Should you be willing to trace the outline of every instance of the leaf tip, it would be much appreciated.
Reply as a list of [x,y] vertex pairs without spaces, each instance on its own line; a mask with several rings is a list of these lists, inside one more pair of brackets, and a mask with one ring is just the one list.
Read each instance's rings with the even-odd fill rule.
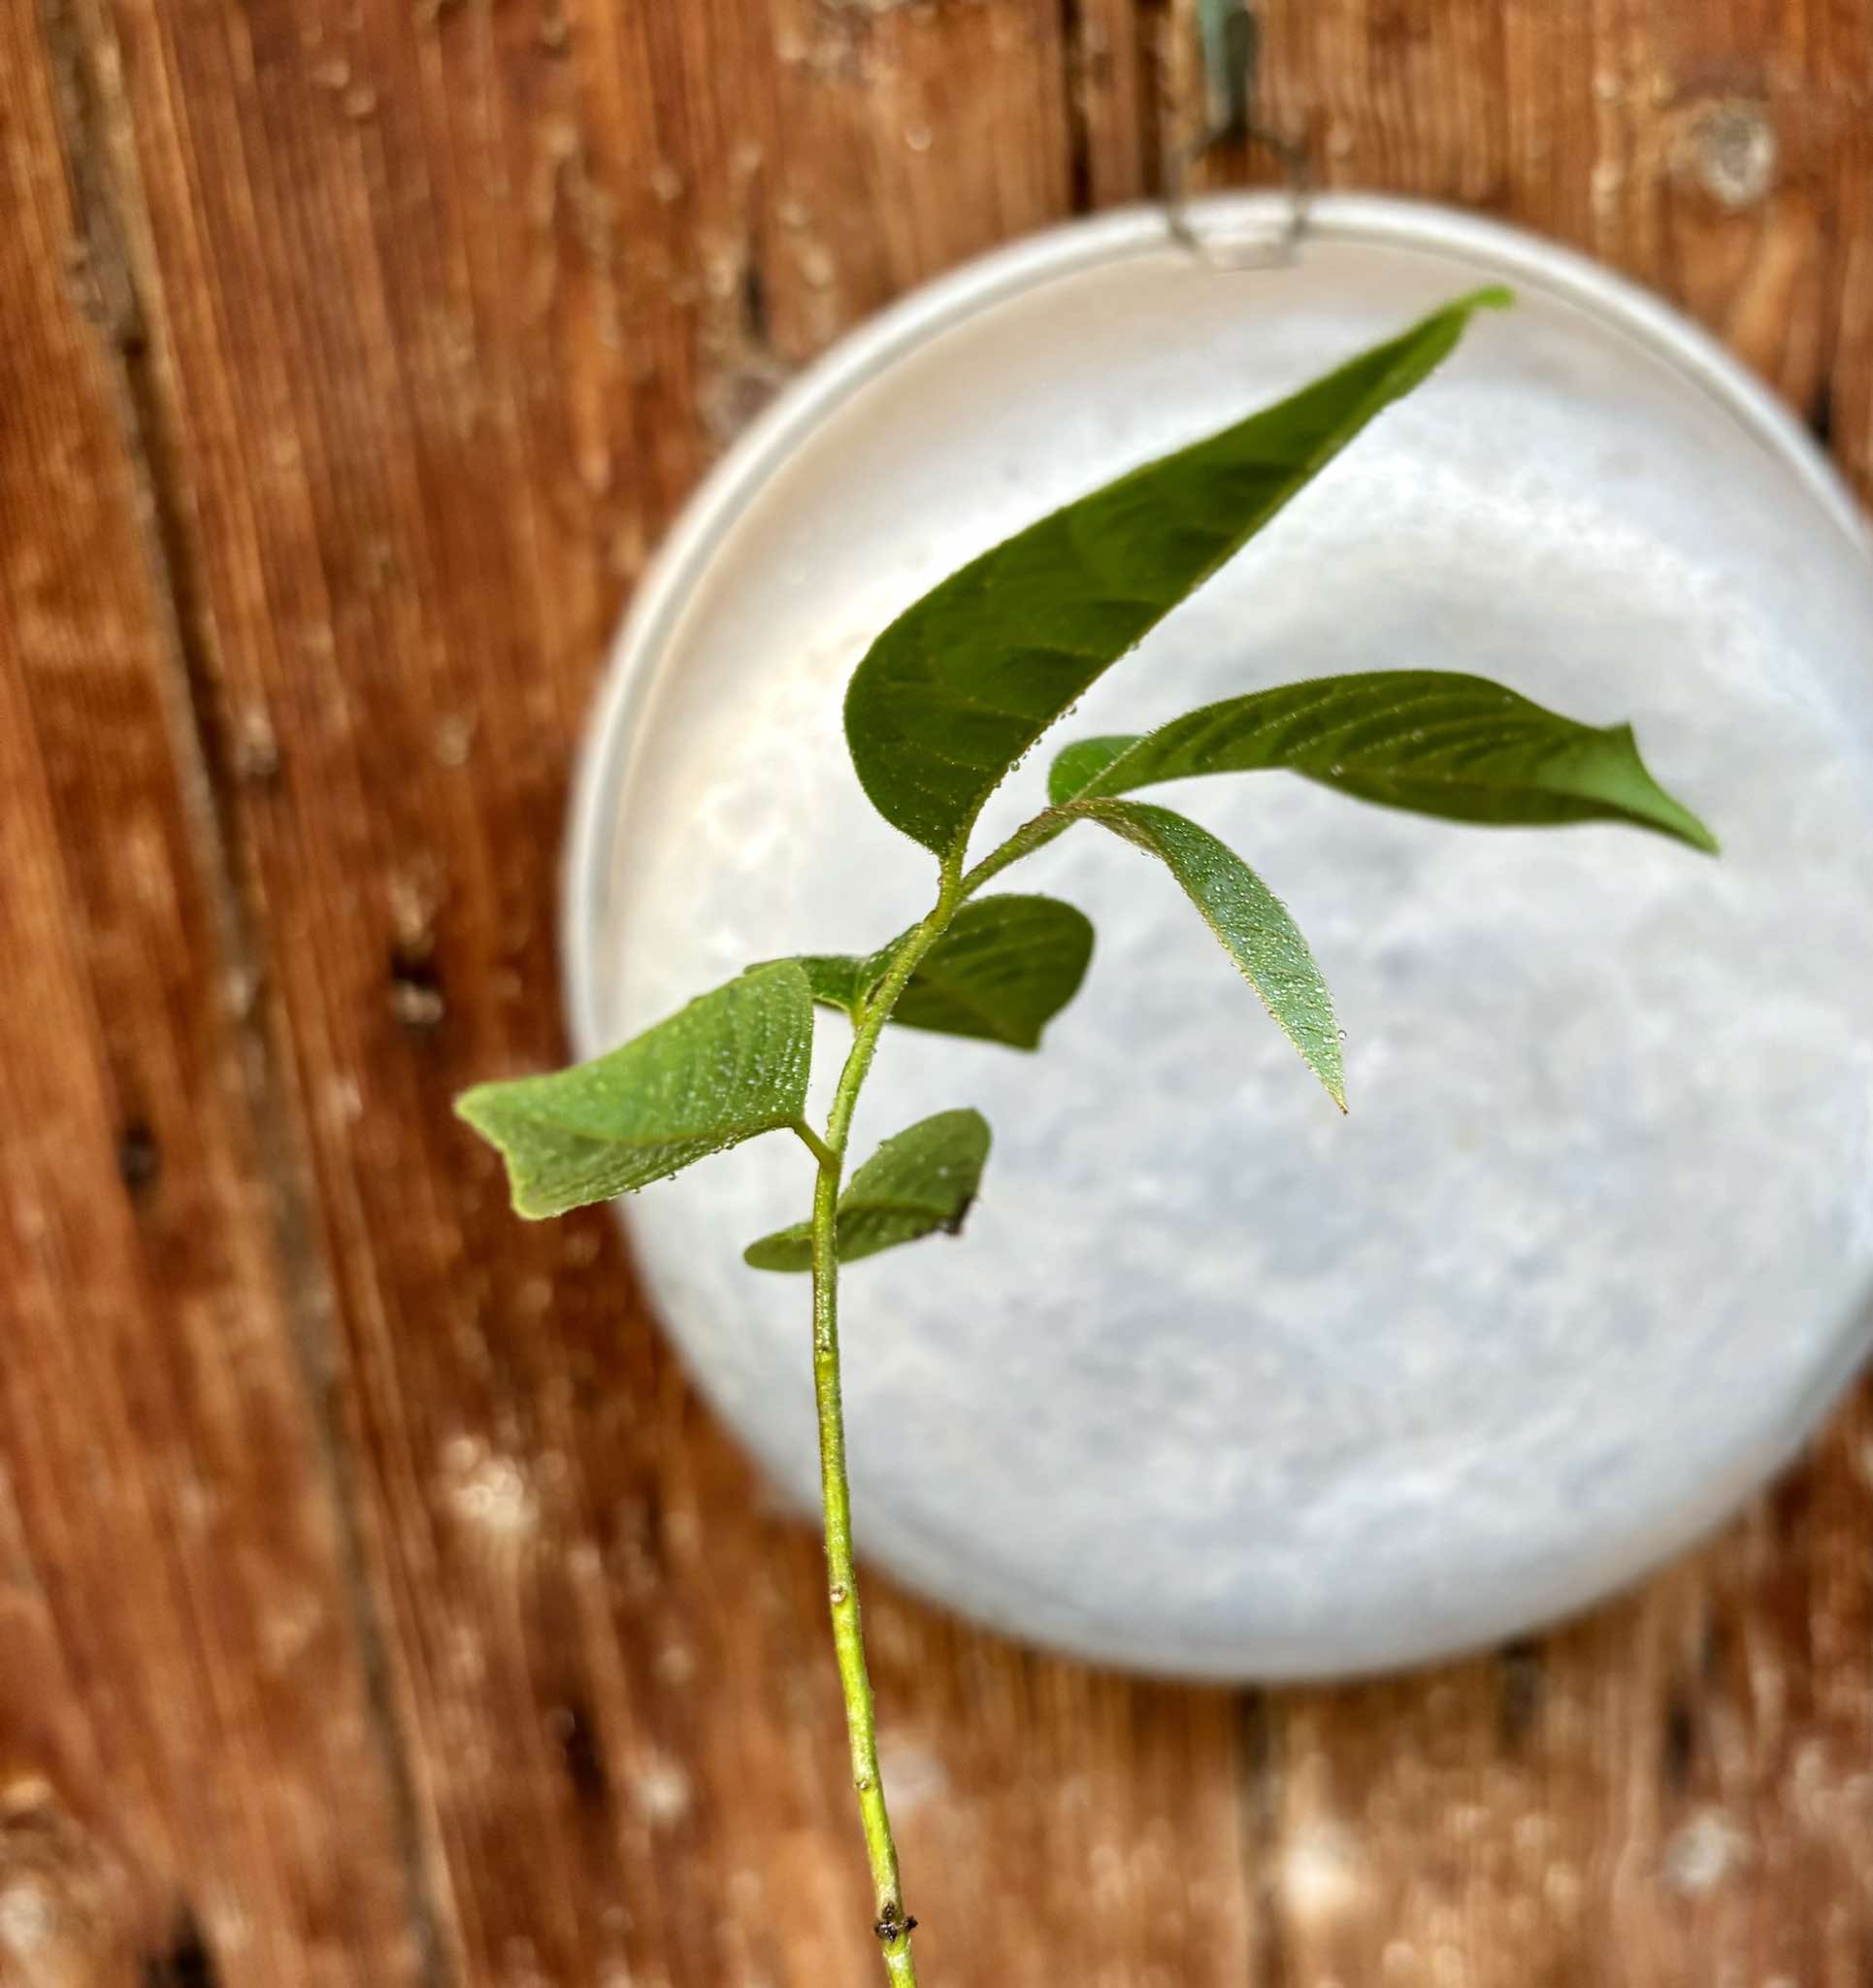
[[1486,309],[1499,311],[1514,308],[1517,302],[1516,292],[1510,285],[1498,283],[1480,287],[1460,300],[1455,308],[1473,311]]
[[1679,839],[1700,852],[1714,858],[1722,855],[1722,845],[1718,837],[1698,815],[1674,798],[1672,802],[1675,829]]
[[1715,857],[1722,855],[1720,841],[1703,820],[1659,782],[1643,759],[1634,727],[1628,721],[1608,728],[1609,734],[1624,747],[1648,792],[1650,805],[1636,814],[1641,824],[1669,835],[1700,852]]
[[511,1212],[518,1218],[529,1222],[540,1222],[555,1218],[569,1211],[568,1207],[558,1202],[535,1198],[518,1184],[509,1166],[509,1197]]
[[487,1109],[489,1097],[498,1087],[493,1083],[483,1082],[457,1093],[452,1100],[451,1109],[455,1116],[484,1138],[493,1139],[487,1121]]
[[1308,1064],[1318,1077],[1331,1100],[1341,1115],[1348,1115],[1343,1064],[1337,1055],[1330,1061],[1317,1060],[1302,1049]]
[[507,1178],[510,1209],[523,1220],[536,1221],[548,1219],[566,1211],[564,1205],[537,1198],[524,1176],[508,1134],[504,1094],[511,1087],[503,1081],[483,1082],[458,1094],[451,1103],[454,1114],[501,1156]]
[[974,1108],[962,1108],[957,1114],[960,1121],[966,1122],[971,1134],[979,1141],[981,1153],[985,1157],[992,1143],[992,1129],[984,1114]]
[[478,1083],[457,1094],[451,1102],[453,1115],[498,1152],[509,1165],[511,1176],[511,1156],[509,1136],[508,1113],[505,1098],[511,1082],[496,1080]]

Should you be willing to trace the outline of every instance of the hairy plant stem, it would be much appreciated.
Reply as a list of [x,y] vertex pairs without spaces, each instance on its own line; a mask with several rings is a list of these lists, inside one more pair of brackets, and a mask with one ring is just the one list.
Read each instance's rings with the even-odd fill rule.
[[826,1558],[835,1650],[845,1709],[853,1774],[873,1886],[876,1929],[888,1979],[902,1988],[915,1988],[916,1976],[897,1855],[878,1761],[874,1705],[865,1651],[852,1541],[838,1329],[837,1208],[851,1119],[883,1027],[917,964],[947,927],[963,895],[959,862],[945,862],[936,906],[904,942],[859,1016],[853,1044],[838,1079],[823,1141],[807,1140],[820,1156],[811,1217],[814,1375],[818,1417]]
[[851,1048],[838,1079],[823,1139],[802,1120],[793,1128],[818,1161],[810,1227],[813,1298],[813,1344],[826,1558],[835,1650],[845,1709],[853,1775],[873,1886],[877,1932],[888,1979],[899,1988],[915,1988],[916,1975],[897,1854],[878,1760],[874,1702],[867,1662],[853,1552],[838,1323],[837,1210],[851,1120],[883,1029],[917,966],[948,927],[958,907],[990,878],[1065,831],[1074,816],[1052,808],[1028,821],[965,876],[960,852],[943,862],[938,899],[928,916],[904,939],[887,972],[860,1008]]
[[1053,841],[1078,818],[1070,803],[1049,808],[1021,825],[1001,845],[964,876],[959,886],[959,900],[970,897],[984,883],[1013,863]]
[[811,1127],[804,1118],[796,1118],[790,1127],[822,1166],[831,1166],[838,1172],[840,1163],[839,1156]]

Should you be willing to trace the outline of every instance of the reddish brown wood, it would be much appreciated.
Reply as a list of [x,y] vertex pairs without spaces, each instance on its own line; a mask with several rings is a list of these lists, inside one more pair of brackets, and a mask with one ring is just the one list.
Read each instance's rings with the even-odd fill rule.
[[229,976],[242,954],[218,909],[214,822],[197,768],[168,722],[177,685],[128,420],[124,353],[137,346],[133,295],[104,217],[90,215],[86,116],[62,76],[27,17],[0,15],[0,948],[8,982],[0,1018],[0,1980],[23,1988],[101,1988],[187,1979],[192,1955],[212,1951],[246,1979],[326,1988],[398,1987],[420,1979],[391,1737],[367,1676],[368,1646],[308,1375],[317,1290],[282,1291],[279,1210],[263,1176]]
[[[866,1981],[872,1965],[811,1535],[774,1514],[654,1339],[608,1221],[522,1229],[446,1103],[460,1082],[556,1057],[552,878],[568,763],[604,645],[632,580],[706,462],[795,366],[905,285],[1010,234],[1155,186],[1164,145],[1195,122],[1191,0],[59,0],[0,28],[5,167],[27,226],[0,232],[6,697],[0,719],[5,935],[19,998],[0,1013],[9,1190],[0,1216],[9,1325],[0,1381],[0,1884],[60,1901],[32,1983],[132,1981],[187,1899],[222,1983],[736,1984]],[[870,1610],[895,1800],[931,1981],[1222,1985],[1863,1983],[1873,1929],[1869,1410],[1857,1407],[1777,1499],[1641,1596],[1537,1646],[1411,1682],[1245,1698],[1133,1684],[1019,1653],[882,1590]],[[1310,147],[1322,178],[1485,205],[1601,254],[1678,295],[1824,426],[1849,472],[1873,487],[1873,0],[1269,0],[1262,109]]]
[[[520,10],[376,8],[346,26],[273,8],[190,13],[128,5],[85,20],[97,88],[117,108],[124,223],[153,325],[151,444],[186,595],[181,635],[247,918],[268,936],[290,1144],[311,1154],[346,1362],[345,1413],[449,1968],[471,1980],[848,1979],[871,1965],[810,1538],[766,1517],[635,1313],[608,1223],[522,1232],[445,1105],[465,1077],[556,1053],[549,950],[553,858],[568,753],[620,589],[702,464],[791,362],[915,276],[1063,210],[1068,189],[1060,27],[1050,7],[879,10],[720,6],[572,18]],[[960,1975],[1052,1952],[1118,1966],[1181,1957],[1180,1918],[1205,1918],[1208,1980],[1241,1972],[1233,1710],[1017,1659],[887,1600],[877,1607],[880,1670],[932,1950]],[[1189,1869],[1172,1868],[1163,1839],[1193,1786],[1218,1818]],[[1027,1842],[1017,1885],[997,1845]],[[1138,1767],[1137,1724],[1159,1736]]]

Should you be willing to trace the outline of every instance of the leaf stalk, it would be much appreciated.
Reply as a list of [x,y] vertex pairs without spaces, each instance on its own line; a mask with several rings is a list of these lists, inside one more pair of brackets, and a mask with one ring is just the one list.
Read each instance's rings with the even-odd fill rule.
[[791,1128],[812,1155],[822,1169],[831,1168],[837,1173],[841,1165],[841,1158],[803,1117],[792,1121]]

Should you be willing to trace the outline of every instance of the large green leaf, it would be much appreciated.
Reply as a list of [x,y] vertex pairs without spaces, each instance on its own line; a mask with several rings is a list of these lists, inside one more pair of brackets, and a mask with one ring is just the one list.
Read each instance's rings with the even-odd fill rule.
[[1093,799],[1070,803],[1069,815],[1095,820],[1165,862],[1336,1104],[1345,1109],[1341,1044],[1329,990],[1309,948],[1288,911],[1258,876],[1220,841],[1187,818],[1155,805],[1109,799]]
[[[851,1262],[939,1230],[957,1233],[976,1194],[992,1135],[981,1113],[968,1109],[942,1112],[918,1122],[890,1139],[854,1175],[838,1203],[836,1239],[839,1261]],[[810,1228],[803,1222],[751,1243],[743,1257],[752,1268],[779,1272],[807,1271],[811,1266]]]
[[[892,1011],[893,1022],[1034,1050],[1047,1022],[1070,1000],[1083,979],[1095,939],[1090,921],[1073,906],[1040,895],[1006,894],[976,899],[960,907],[947,930],[919,964]],[[803,959],[817,1000],[856,1014],[870,989],[885,975],[900,941],[868,957],[818,956]]]
[[942,857],[960,851],[985,799],[1039,736],[1120,656],[1230,558],[1379,413],[1422,381],[1454,347],[1478,307],[1507,303],[1507,292],[1492,289],[1459,300],[1275,406],[1134,471],[1040,520],[969,563],[921,598],[880,635],[855,672],[845,701],[845,732],[860,780],[883,817]]
[[798,962],[784,961],[757,969],[689,1004],[678,1012],[605,1056],[558,1073],[476,1086],[456,1100],[456,1112],[500,1150],[507,1164],[514,1208],[524,1217],[541,1218],[640,1188],[748,1138],[793,1123],[804,1111],[811,1050],[812,1006],[808,977]]
[[1460,673],[1389,671],[1312,679],[1228,699],[1178,717],[1144,737],[1093,738],[1065,747],[1050,772],[1049,792],[1056,805],[1074,798],[1117,795],[1145,785],[1199,775],[1283,767],[1366,800],[1448,819],[1502,825],[1541,825],[1589,820],[1618,820],[1657,830],[1712,852],[1718,846],[1708,828],[1652,779],[1628,725],[1595,728],[1562,717],[1490,680]]

